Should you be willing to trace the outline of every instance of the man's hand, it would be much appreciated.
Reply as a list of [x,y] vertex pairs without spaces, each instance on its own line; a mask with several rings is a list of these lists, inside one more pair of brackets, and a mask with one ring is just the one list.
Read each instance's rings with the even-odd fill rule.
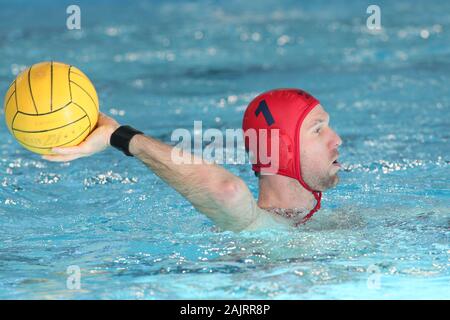
[[95,130],[82,142],[79,145],[70,147],[56,147],[51,150],[57,155],[46,155],[42,156],[43,159],[51,161],[60,162],[70,161],[78,158],[90,156],[91,155],[104,150],[110,145],[110,138],[112,134],[120,125],[112,118],[100,112],[98,121]]

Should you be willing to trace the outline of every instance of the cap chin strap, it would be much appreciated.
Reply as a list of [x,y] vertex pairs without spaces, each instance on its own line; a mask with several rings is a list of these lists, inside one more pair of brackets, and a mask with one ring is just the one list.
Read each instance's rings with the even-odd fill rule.
[[303,224],[311,218],[314,214],[316,212],[320,209],[321,205],[321,202],[322,192],[312,190],[303,180],[301,176],[300,175],[300,179],[297,179],[304,188],[312,193],[316,201],[316,204],[312,210],[299,222],[294,225],[297,226],[301,224]]
[[316,204],[314,208],[303,218],[301,222],[295,224],[295,226],[297,226],[301,224],[303,224],[311,218],[314,214],[316,212],[320,209],[321,205],[321,202],[322,192],[312,191],[312,195],[313,193],[315,200],[316,198]]

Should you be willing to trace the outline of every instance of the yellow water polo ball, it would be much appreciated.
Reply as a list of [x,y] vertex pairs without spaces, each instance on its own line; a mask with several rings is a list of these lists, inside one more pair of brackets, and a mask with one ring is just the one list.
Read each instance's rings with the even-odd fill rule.
[[31,151],[40,154],[52,154],[51,148],[59,146],[76,146],[85,139],[95,127],[98,119],[99,107],[97,94],[93,85],[87,76],[76,67],[58,62],[42,62],[31,66],[18,75],[8,89],[4,101],[4,111],[6,123],[10,132],[22,146]]

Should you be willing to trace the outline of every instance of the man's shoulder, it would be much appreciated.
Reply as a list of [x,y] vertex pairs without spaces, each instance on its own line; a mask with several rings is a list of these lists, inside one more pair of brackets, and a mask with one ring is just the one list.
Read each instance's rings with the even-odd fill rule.
[[291,220],[287,218],[261,208],[256,205],[255,210],[257,212],[256,219],[249,225],[243,230],[248,231],[253,231],[267,229],[281,228],[282,229],[288,229],[292,228],[293,224]]

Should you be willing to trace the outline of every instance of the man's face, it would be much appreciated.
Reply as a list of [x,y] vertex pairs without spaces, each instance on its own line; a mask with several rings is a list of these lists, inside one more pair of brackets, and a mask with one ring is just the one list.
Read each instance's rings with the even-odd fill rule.
[[300,147],[301,171],[302,177],[306,184],[316,191],[324,191],[336,185],[340,179],[337,174],[341,165],[337,162],[338,152],[337,148],[342,144],[342,140],[329,126],[329,116],[325,111],[321,105],[317,105],[307,116],[302,123],[300,134]]

